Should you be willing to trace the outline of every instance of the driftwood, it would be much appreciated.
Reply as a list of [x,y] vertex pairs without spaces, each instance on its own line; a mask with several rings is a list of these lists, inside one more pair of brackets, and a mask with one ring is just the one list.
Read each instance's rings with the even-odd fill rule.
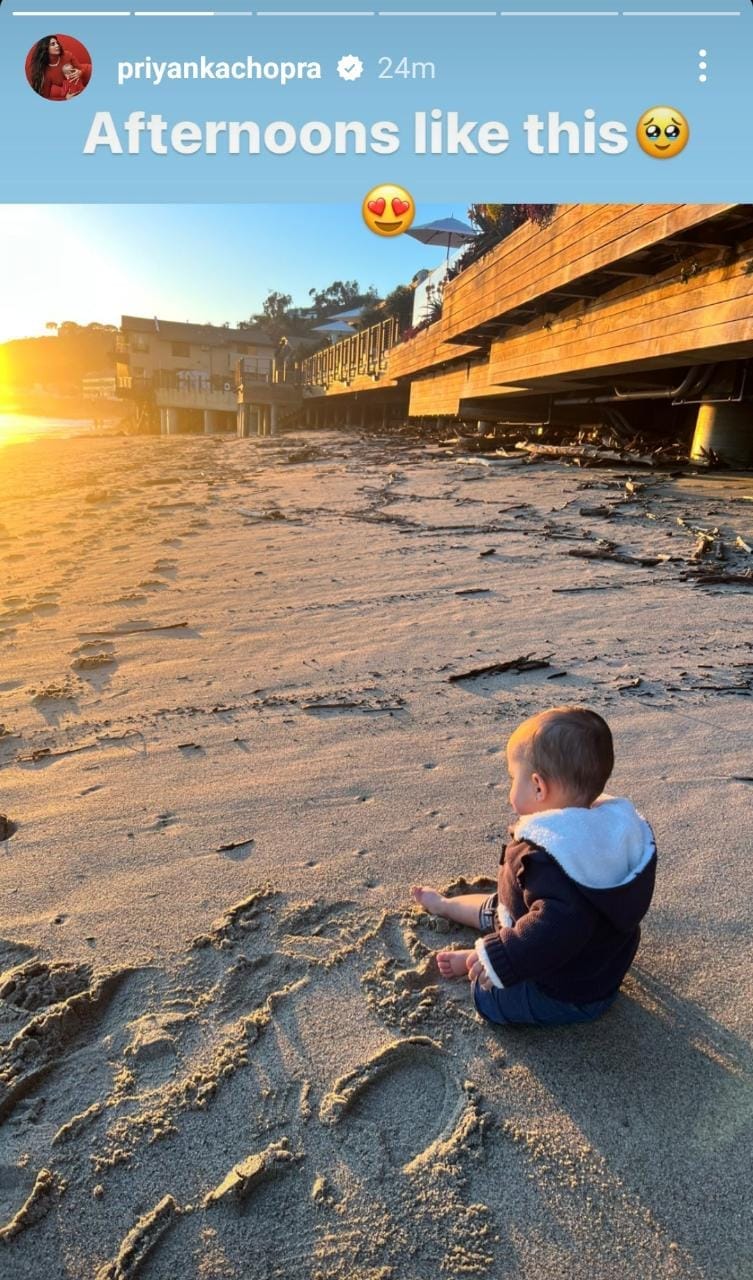
[[549,445],[530,442],[518,442],[516,448],[534,457],[545,457],[569,459],[579,464],[609,464],[636,465],[652,467],[658,464],[654,456],[619,450],[614,450],[585,444],[575,445]]
[[707,558],[712,558],[718,561],[726,560],[726,548],[718,528],[708,529],[693,526],[682,517],[676,517],[676,522],[680,527],[685,528],[696,535],[696,538],[690,560],[696,563]]
[[254,839],[251,837],[237,841],[234,841],[223,844],[218,847],[217,852],[228,852],[254,843]]
[[504,673],[509,671],[520,672],[550,667],[549,659],[552,655],[541,658],[535,658],[530,654],[510,660],[489,664],[447,677],[447,681],[451,683]]
[[731,584],[753,586],[753,571],[745,570],[738,572],[708,569],[703,568],[680,575],[683,580],[691,580],[696,586],[726,584]]
[[44,760],[60,758],[67,756],[84,752],[91,750],[95,744],[91,743],[82,746],[63,749],[58,751],[54,751],[50,748],[35,748],[30,752],[25,754],[21,754],[16,757],[17,762],[22,763],[34,763]]
[[150,626],[126,628],[110,630],[85,631],[81,633],[89,636],[100,637],[111,637],[115,638],[120,636],[186,628],[190,625],[187,620],[178,622],[156,626]]
[[728,685],[706,684],[687,685],[683,687],[693,691],[712,692],[726,694],[736,694],[740,693],[747,694],[753,692],[750,681],[745,681],[735,685]]
[[485,588],[476,587],[472,588],[467,588],[455,590],[454,593],[457,596],[464,596],[486,594],[491,593],[491,588]]
[[608,560],[623,564],[645,567],[653,567],[667,562],[669,557],[665,555],[635,555],[617,551],[612,545],[605,545],[594,548],[588,547],[569,548],[567,554],[574,557],[593,560]]

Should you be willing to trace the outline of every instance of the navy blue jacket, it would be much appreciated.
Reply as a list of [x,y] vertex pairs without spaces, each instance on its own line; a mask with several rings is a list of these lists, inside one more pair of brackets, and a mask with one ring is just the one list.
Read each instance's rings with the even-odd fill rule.
[[[639,923],[649,907],[655,883],[656,851],[652,831],[628,801],[604,797],[590,809],[566,809],[532,816],[516,824],[516,837],[502,853],[498,879],[498,929],[478,942],[477,951],[494,985],[507,987],[531,979],[553,998],[579,1004],[602,1000],[617,990],[636,954],[640,937]],[[546,837],[547,847],[532,837]]]

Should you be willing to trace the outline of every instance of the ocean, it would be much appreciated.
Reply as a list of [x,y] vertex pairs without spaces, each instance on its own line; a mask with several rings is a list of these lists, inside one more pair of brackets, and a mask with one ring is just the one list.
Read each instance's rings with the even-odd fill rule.
[[12,413],[0,413],[0,445],[35,439],[46,435],[67,436],[87,434],[94,431],[94,419],[78,419],[49,417]]

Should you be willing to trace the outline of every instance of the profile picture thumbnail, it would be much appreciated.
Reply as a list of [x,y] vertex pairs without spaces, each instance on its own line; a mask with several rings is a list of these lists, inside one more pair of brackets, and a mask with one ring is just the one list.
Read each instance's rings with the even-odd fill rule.
[[89,83],[92,70],[91,56],[85,46],[72,36],[61,34],[45,35],[36,42],[27,55],[25,67],[27,80],[32,89],[42,97],[55,101],[69,100],[80,95]]

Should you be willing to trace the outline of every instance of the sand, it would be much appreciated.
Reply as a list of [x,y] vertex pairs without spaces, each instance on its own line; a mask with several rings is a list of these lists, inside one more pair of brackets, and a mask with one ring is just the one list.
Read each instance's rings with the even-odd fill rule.
[[[728,1280],[753,1274],[748,1182],[751,1141],[751,698],[753,671],[750,588],[695,583],[690,559],[699,526],[753,541],[751,477],[639,475],[623,471],[477,461],[407,441],[330,433],[267,442],[205,439],[55,439],[0,450],[0,810],[16,829],[0,846],[0,1270],[10,1280],[284,1277],[288,1280],[414,1280],[465,1277]],[[609,718],[618,750],[612,792],[629,795],[656,828],[660,878],[637,961],[616,1005],[600,1023],[551,1031],[493,1029],[475,1016],[467,983],[440,980],[432,953],[472,939],[461,927],[435,923],[409,902],[408,887],[493,877],[508,818],[504,740],[524,715],[560,702],[587,703]],[[525,655],[548,664],[463,681],[450,676]],[[577,558],[606,538],[648,565]],[[751,559],[741,546],[729,562],[741,570]]]

